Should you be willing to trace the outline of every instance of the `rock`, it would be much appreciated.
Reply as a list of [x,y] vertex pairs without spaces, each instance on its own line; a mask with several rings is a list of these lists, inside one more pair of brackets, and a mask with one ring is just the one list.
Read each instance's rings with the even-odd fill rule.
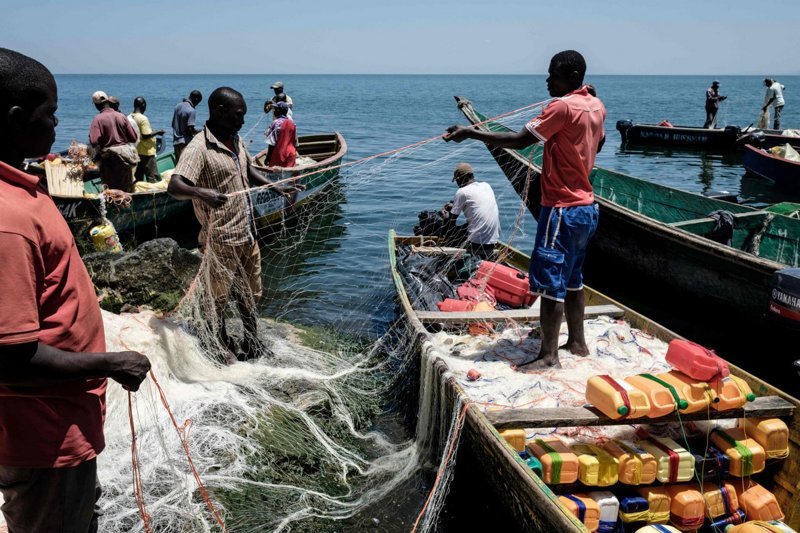
[[182,248],[172,239],[162,238],[145,242],[132,251],[120,253],[93,253],[85,255],[83,260],[96,287],[101,305],[104,309],[115,312],[134,309],[141,306],[146,306],[156,310],[167,311],[172,310],[183,296],[198,271],[201,261],[200,255]]

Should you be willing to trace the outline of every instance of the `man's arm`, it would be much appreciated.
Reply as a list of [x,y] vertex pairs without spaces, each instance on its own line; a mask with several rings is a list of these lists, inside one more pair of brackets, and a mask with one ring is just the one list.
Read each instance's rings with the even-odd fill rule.
[[171,178],[167,189],[168,193],[177,199],[182,200],[192,200],[196,199],[201,201],[212,208],[217,208],[225,204],[228,199],[226,195],[215,190],[196,186],[184,176],[177,174],[173,174]]
[[766,111],[769,106],[776,100],[776,96],[773,95],[767,103],[762,107],[762,111]]
[[517,132],[489,132],[475,129],[473,126],[461,126],[455,125],[448,128],[443,138],[447,142],[451,141],[459,143],[466,139],[473,139],[481,141],[492,146],[504,148],[521,149],[532,145],[540,141],[526,127]]
[[192,136],[194,136],[200,132],[196,128],[196,111],[193,107],[191,111],[187,121],[187,126]]
[[147,357],[140,353],[131,351],[121,352],[89,353],[80,353],[66,352],[36,341],[22,344],[0,346],[0,384],[8,386],[25,387],[44,386],[88,379],[108,377],[118,382],[127,390],[136,391],[145,378],[151,366]]

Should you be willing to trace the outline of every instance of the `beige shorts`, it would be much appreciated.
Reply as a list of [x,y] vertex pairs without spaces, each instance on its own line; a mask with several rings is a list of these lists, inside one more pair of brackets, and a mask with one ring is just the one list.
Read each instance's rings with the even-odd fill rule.
[[233,290],[238,303],[248,304],[251,297],[254,304],[258,302],[262,294],[261,267],[261,257],[259,248],[257,243],[235,246],[216,245],[209,248],[213,256],[210,265],[210,288],[212,297],[218,310],[223,309],[227,303]]

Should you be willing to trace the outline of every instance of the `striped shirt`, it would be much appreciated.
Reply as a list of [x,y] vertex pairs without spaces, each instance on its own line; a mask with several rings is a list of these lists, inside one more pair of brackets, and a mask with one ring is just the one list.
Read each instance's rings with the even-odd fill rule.
[[[195,136],[188,144],[182,153],[174,173],[182,176],[196,186],[215,190],[227,194],[249,189],[248,170],[253,161],[240,137],[236,136],[233,141],[238,149],[236,154],[215,138],[206,125],[202,133]],[[252,206],[249,195],[245,193],[227,197],[228,201],[220,208],[212,208],[200,200],[193,199],[194,212],[202,227],[199,237],[199,244],[205,245],[209,236],[214,243],[235,246],[254,243],[254,230]]]

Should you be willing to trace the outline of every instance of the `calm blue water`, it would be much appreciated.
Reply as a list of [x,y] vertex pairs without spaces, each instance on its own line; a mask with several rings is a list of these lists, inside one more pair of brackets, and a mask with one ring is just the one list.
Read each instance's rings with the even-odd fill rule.
[[[441,134],[447,125],[465,122],[452,97],[459,94],[473,100],[477,109],[492,116],[547,98],[544,76],[122,76],[58,75],[60,124],[55,148],[65,148],[73,138],[85,142],[94,110],[89,96],[98,89],[121,98],[123,112],[130,112],[133,98],[142,94],[148,101],[147,113],[154,127],[168,130],[174,105],[195,88],[207,97],[214,88],[227,84],[243,93],[250,109],[242,133],[250,133],[252,154],[264,148],[263,135],[267,123],[261,110],[264,99],[272,95],[269,85],[281,78],[294,101],[299,134],[339,130],[349,144],[349,161]],[[454,145],[437,142],[387,163],[379,171],[376,164],[344,174],[342,193],[345,199],[332,212],[333,228],[320,233],[325,245],[299,251],[297,257],[282,257],[279,265],[264,267],[267,277],[281,269],[282,275],[266,305],[268,314],[335,325],[352,331],[378,333],[394,316],[391,287],[387,270],[386,231],[391,227],[410,232],[419,210],[437,208],[455,192],[450,180],[453,164],[462,159],[473,163],[479,178],[492,183],[500,203],[505,235],[508,239],[520,202],[484,146],[474,142]],[[615,124],[620,118],[653,123],[667,118],[674,124],[701,125],[704,119],[704,92],[713,76],[599,76],[586,79],[595,85],[608,110],[606,145],[597,162],[601,165],[694,192],[721,190],[742,194],[757,203],[782,199],[769,185],[744,177],[742,166],[736,158],[680,152],[622,153]],[[760,76],[721,77],[721,93],[729,96],[719,114],[720,125],[749,125],[756,120],[765,91]],[[786,86],[785,127],[800,127],[800,76],[780,79]],[[524,250],[530,248],[536,223],[525,212],[523,232],[514,236],[515,243]],[[208,116],[205,99],[197,108],[200,123]],[[282,305],[291,293],[292,306]]]

